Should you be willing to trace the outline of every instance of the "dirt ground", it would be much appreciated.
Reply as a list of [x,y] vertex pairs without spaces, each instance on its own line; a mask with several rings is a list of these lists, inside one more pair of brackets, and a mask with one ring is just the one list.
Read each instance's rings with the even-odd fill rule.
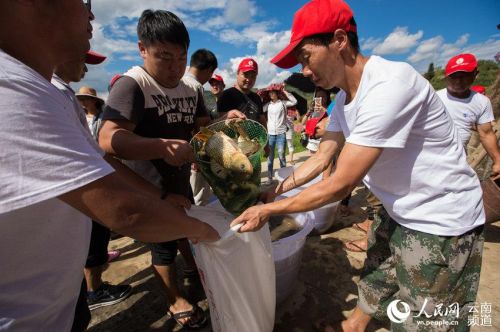
[[[347,217],[338,217],[330,230],[323,235],[311,235],[307,239],[298,276],[289,298],[277,306],[274,332],[301,332],[312,331],[312,323],[319,318],[325,316],[331,320],[339,320],[349,316],[356,305],[357,297],[357,285],[366,254],[349,252],[343,248],[343,242],[360,238],[363,234],[349,226],[353,223],[365,220],[366,191],[362,186],[354,191],[350,204],[351,215]],[[119,283],[130,284],[134,287],[132,294],[127,300],[115,305],[92,310],[92,319],[89,332],[114,332],[165,331],[178,330],[175,324],[166,317],[167,302],[153,275],[149,251],[143,244],[134,242],[132,239],[124,237],[111,241],[110,248],[120,250],[122,254],[118,260],[111,263],[103,275],[103,279],[114,284]],[[500,258],[498,254],[500,247],[500,221],[485,228],[486,239],[480,285],[477,303],[487,303],[492,305],[492,327],[474,327],[472,331],[498,331],[500,324],[500,305],[498,289],[500,285]],[[193,301],[197,301],[204,310],[209,310],[203,298],[203,294],[197,289],[188,290],[188,298]],[[388,331],[388,324],[373,321],[368,327],[368,331]],[[307,158],[307,153],[300,153],[295,160],[302,161]],[[209,326],[201,331],[212,331]],[[182,267],[182,259],[178,263]]]

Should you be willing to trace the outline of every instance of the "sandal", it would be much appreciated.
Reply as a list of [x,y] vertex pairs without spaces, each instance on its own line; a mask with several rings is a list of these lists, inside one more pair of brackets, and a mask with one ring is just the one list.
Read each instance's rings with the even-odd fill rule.
[[[352,224],[352,226],[353,228],[362,232],[366,234],[367,234],[369,229],[371,226],[372,220],[366,220],[360,223],[356,223]],[[367,226],[367,228],[364,227],[363,226],[368,225]],[[364,225],[362,226],[360,225]]]
[[365,241],[367,241],[367,239],[358,239],[360,240],[355,240],[344,243],[344,248],[349,251],[354,252],[366,252],[367,250],[367,248],[365,248],[360,245],[356,244],[356,242]]
[[362,232],[366,234],[367,234],[367,232],[363,227],[359,226],[359,224],[357,223],[356,223],[352,224],[352,226],[353,228]]
[[[204,311],[197,305],[193,305],[193,307],[191,310],[177,313],[173,313],[169,310],[168,312],[169,316],[175,320],[182,328],[199,329],[205,326],[208,320],[206,315]],[[189,318],[188,322],[182,323],[181,320],[187,318]]]

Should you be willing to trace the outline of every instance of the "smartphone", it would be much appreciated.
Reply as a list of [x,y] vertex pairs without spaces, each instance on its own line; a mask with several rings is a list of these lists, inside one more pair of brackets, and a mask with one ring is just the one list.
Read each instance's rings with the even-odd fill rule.
[[312,118],[318,117],[321,115],[322,111],[322,97],[314,97],[314,100],[313,113],[311,117]]

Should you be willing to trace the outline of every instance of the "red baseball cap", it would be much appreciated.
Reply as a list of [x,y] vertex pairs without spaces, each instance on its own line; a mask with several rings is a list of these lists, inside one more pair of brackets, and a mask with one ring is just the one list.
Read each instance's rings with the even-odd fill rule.
[[485,87],[481,85],[475,85],[470,88],[470,89],[476,92],[484,95],[486,91]]
[[222,76],[215,74],[208,80],[209,84],[213,84],[214,81],[222,83],[224,85],[225,85],[224,81],[222,77]]
[[465,54],[460,54],[453,57],[449,60],[446,66],[445,71],[445,75],[448,76],[454,73],[459,72],[470,72],[474,71],[477,67],[477,61],[474,55],[467,53],[463,53]]
[[93,51],[89,50],[86,55],[85,63],[94,65],[102,63],[106,58],[107,57],[103,55]]
[[294,18],[291,31],[291,36],[289,45],[271,60],[271,62],[281,68],[287,69],[299,64],[292,52],[299,43],[306,37],[317,34],[324,33],[332,33],[338,29],[342,29],[348,32],[357,32],[357,26],[351,22],[353,17],[353,13],[349,6],[343,0],[312,0],[296,12]]
[[254,60],[251,58],[244,58],[240,63],[238,67],[238,71],[246,72],[251,71],[255,71],[257,74],[258,72],[258,65],[255,60]]

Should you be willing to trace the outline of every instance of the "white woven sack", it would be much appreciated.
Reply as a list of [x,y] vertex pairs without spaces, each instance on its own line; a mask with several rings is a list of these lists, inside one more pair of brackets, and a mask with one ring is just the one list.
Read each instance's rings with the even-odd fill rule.
[[273,330],[274,324],[276,299],[275,272],[269,228],[264,226],[259,232],[239,233],[229,229],[229,224],[235,217],[223,210],[220,205],[213,206],[192,206],[187,214],[210,224],[223,237],[215,243],[200,243],[193,246],[194,255],[209,304],[213,332],[269,332]]

